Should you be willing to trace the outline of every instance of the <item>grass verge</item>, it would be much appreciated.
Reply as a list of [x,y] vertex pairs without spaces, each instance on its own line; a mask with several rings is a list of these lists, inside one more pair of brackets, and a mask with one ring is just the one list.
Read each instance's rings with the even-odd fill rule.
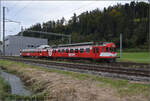
[[[38,66],[36,66],[25,64],[24,63],[8,61],[4,60],[0,60],[0,66],[8,70],[9,72],[14,73],[17,75],[22,75],[26,71],[18,72],[19,68],[21,69],[21,68],[25,69],[24,68],[28,69],[31,68],[37,69],[41,71],[50,72],[48,73],[53,72],[55,72],[56,73],[65,75],[70,76],[74,78],[76,78],[80,80],[96,81],[99,82],[99,87],[104,87],[109,86],[114,89],[117,90],[118,95],[121,97],[132,96],[136,96],[141,95],[145,98],[148,98],[149,94],[149,92],[150,84],[143,84],[139,83],[131,82],[127,80],[116,80],[108,78],[96,76],[87,74],[75,73],[76,72],[63,71],[50,69],[42,68]],[[43,90],[42,85],[34,85],[30,87],[35,90],[33,91],[40,91],[42,94],[41,90],[42,88]],[[18,70],[12,68],[12,67],[16,67]]]
[[[149,52],[123,52],[122,54],[122,58],[118,58],[117,60],[123,62],[131,62],[144,63],[150,63],[150,56]],[[120,54],[117,55],[120,56]]]

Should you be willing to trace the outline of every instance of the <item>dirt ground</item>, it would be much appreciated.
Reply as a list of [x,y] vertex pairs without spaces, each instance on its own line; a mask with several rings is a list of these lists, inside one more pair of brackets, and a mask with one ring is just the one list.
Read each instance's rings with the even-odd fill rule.
[[57,73],[53,72],[44,71],[34,68],[24,68],[12,67],[8,69],[16,70],[19,73],[21,77],[25,82],[25,84],[30,85],[33,91],[38,92],[46,92],[47,94],[47,98],[46,96],[47,101],[147,101],[146,99],[141,96],[134,96],[120,97],[115,90],[116,89],[113,89],[109,86],[101,86],[101,83],[90,79],[80,80],[76,78],[62,74]]

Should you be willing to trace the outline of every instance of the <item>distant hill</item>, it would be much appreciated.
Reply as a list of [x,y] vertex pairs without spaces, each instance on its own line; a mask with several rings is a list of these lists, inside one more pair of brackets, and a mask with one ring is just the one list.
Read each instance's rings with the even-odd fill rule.
[[[25,30],[29,30],[42,31],[51,32],[67,34],[71,34],[72,36],[72,41],[73,43],[77,42],[98,41],[110,41],[115,42],[118,46],[119,44],[119,36],[121,32],[123,35],[123,47],[126,48],[141,48],[148,49],[149,23],[149,4],[144,2],[131,2],[129,5],[128,3],[124,5],[118,4],[114,6],[109,6],[108,8],[104,8],[102,12],[98,9],[88,12],[89,11],[84,12],[81,14],[77,16],[75,13],[67,23],[66,22],[65,18],[55,21],[49,21],[45,23],[42,24],[38,23],[34,25],[27,29]],[[26,36],[48,38],[50,44],[58,43],[62,43],[61,39],[60,37],[52,36],[46,36],[41,34],[35,33],[24,32],[23,35]],[[63,39],[63,43],[67,43],[67,39]]]

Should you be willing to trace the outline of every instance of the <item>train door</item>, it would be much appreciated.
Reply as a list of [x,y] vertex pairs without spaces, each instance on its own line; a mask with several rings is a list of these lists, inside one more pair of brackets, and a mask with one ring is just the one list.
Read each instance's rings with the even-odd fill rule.
[[53,50],[51,49],[47,49],[48,55],[49,56],[51,57],[52,55]]
[[94,58],[96,59],[97,57],[98,59],[100,54],[99,47],[93,47]]
[[52,52],[52,57],[55,57],[56,53],[56,50],[54,48]]

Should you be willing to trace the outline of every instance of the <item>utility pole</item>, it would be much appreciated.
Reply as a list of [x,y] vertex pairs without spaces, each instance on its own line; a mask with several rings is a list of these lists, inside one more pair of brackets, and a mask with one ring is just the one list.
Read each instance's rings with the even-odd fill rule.
[[69,44],[71,44],[71,34],[69,37]]
[[[150,55],[150,30],[149,28],[148,38],[148,42],[149,52],[149,57]],[[149,4],[149,12],[150,10],[150,0],[148,0]],[[150,19],[149,21],[149,26],[150,24]],[[150,12],[149,15],[150,17]],[[150,60],[149,59],[149,61],[150,61]]]
[[23,26],[21,26],[21,36],[23,36]]
[[[1,12],[0,14],[0,42],[1,40]],[[0,13],[1,11],[1,0],[0,1]]]
[[3,7],[3,56],[5,56],[5,7]]
[[122,58],[122,33],[120,33],[120,58]]

